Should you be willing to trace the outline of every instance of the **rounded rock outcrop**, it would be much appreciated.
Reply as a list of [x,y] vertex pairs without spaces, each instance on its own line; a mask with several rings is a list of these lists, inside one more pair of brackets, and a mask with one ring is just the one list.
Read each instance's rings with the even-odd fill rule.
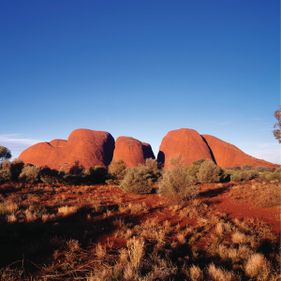
[[113,161],[123,161],[127,167],[134,167],[140,164],[144,164],[146,159],[151,158],[155,159],[152,149],[150,145],[146,143],[142,143],[142,142],[136,139],[131,137],[121,136],[122,137],[118,137],[115,143],[115,147],[113,157]]
[[215,162],[220,166],[224,168],[228,168],[248,166],[257,167],[266,167],[273,168],[279,166],[272,163],[268,162],[264,160],[258,159],[247,154],[241,150],[237,147],[220,139],[210,135],[202,135],[203,139],[204,138],[213,154]]
[[111,161],[114,148],[114,139],[108,132],[85,129],[76,129],[69,135],[68,140],[54,140],[50,142],[44,142],[33,145],[22,152],[19,157],[23,162],[32,164],[36,166],[47,166],[53,169],[62,170],[69,170],[70,167],[77,163],[86,168],[97,166],[107,166]]
[[184,129],[180,129],[169,131],[165,137],[164,137],[160,146],[160,150],[158,156],[158,160],[165,168],[169,168],[173,166],[173,161],[179,162],[180,164],[187,165],[191,165],[194,161],[204,159],[208,159],[213,160],[212,156],[207,144],[202,138],[198,132],[192,129],[182,128]]

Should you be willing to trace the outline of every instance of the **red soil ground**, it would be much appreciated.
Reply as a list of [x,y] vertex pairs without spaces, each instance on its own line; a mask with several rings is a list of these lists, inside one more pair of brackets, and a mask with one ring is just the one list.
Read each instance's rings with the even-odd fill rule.
[[215,210],[229,214],[232,218],[236,218],[240,219],[249,218],[257,219],[265,222],[271,226],[273,232],[280,235],[281,228],[280,206],[275,207],[265,208],[257,207],[250,203],[242,200],[234,200],[231,196],[231,189],[235,186],[231,184],[225,184],[220,187],[216,185],[210,184],[212,185],[206,185],[201,187],[202,192],[201,195],[207,198],[206,200]]

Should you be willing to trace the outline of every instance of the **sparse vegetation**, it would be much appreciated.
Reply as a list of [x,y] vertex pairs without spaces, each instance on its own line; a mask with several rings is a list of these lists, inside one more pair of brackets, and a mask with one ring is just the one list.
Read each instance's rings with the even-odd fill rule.
[[[0,250],[10,248],[10,254],[0,259],[0,280],[31,280],[37,278],[44,280],[71,280],[75,278],[86,280],[135,280],[142,281],[167,280],[215,280],[258,280],[262,281],[275,280],[280,272],[278,265],[278,252],[279,242],[268,226],[260,221],[250,219],[241,221],[215,211],[207,199],[215,197],[222,192],[228,192],[228,199],[235,200],[259,208],[280,206],[279,169],[250,168],[222,170],[210,161],[197,161],[190,167],[176,165],[172,170],[164,171],[162,176],[156,161],[148,159],[145,164],[134,168],[125,168],[122,162],[116,163],[109,167],[109,177],[105,168],[97,167],[86,170],[78,164],[68,173],[47,168],[39,168],[20,162],[3,161],[0,166],[0,175],[6,175],[0,186],[0,218],[1,236],[6,244],[0,243]],[[16,262],[23,253],[29,261],[43,260],[31,270],[28,263],[23,265]],[[83,186],[82,183],[92,184],[105,182],[106,178],[111,178],[116,185],[120,181],[121,189],[110,185]],[[222,181],[227,173],[237,176],[240,180],[230,183],[212,183]],[[14,237],[21,236],[19,250],[14,248]],[[159,194],[138,195],[152,192],[154,188],[159,190]],[[24,266],[24,274],[19,272]],[[80,185],[65,185],[74,183]]]
[[150,160],[146,160],[146,163],[133,168],[128,168],[124,177],[120,184],[121,189],[125,190],[124,191],[136,193],[143,194],[151,193],[153,189],[155,183],[161,175],[157,165],[157,162],[154,160],[148,159]]
[[219,182],[223,179],[224,173],[222,169],[216,165],[213,161],[209,160],[204,160],[199,167],[197,175],[199,182],[204,183],[214,183]]
[[164,172],[163,177],[159,184],[159,193],[174,202],[183,203],[193,198],[197,195],[199,191],[198,186],[196,186],[196,178],[190,175],[188,168],[182,166],[178,166],[173,169]]
[[39,181],[39,168],[36,167],[32,165],[25,165],[22,170],[19,176],[19,179],[24,182],[27,182],[34,183]]
[[118,184],[123,180],[126,173],[126,167],[125,163],[121,160],[117,161],[112,161],[108,168],[109,179],[114,183]]
[[280,144],[281,142],[281,106],[279,106],[279,109],[274,112],[274,116],[277,120],[277,121],[274,126],[273,134],[276,139],[277,139]]
[[239,170],[241,169],[237,170],[228,170],[229,174],[230,172],[230,177],[231,181],[236,182],[248,181],[258,177],[258,175],[257,171],[253,170],[243,169]]
[[[52,189],[49,185],[35,184],[16,188],[12,193],[2,188],[0,198],[0,218],[1,236],[5,244],[0,243],[0,250],[9,247],[9,255],[1,256],[0,280],[33,280],[37,278],[44,280],[72,280],[76,278],[83,280],[151,280],[229,280],[253,280],[257,279],[262,281],[275,280],[279,274],[278,259],[279,242],[266,225],[252,220],[236,220],[215,211],[198,198],[187,205],[170,205],[166,198],[155,194],[140,196],[123,192],[117,188],[108,185],[98,186],[62,186]],[[20,257],[23,250],[26,260],[24,264],[15,262]],[[22,236],[15,248],[14,237]],[[24,273],[18,274],[24,266]],[[190,176],[189,172],[185,170],[184,174]],[[31,267],[34,262],[36,267]]]

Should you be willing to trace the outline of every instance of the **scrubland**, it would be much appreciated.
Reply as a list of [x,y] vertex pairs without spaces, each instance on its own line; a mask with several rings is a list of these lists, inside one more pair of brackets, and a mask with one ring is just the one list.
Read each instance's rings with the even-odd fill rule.
[[21,167],[16,173],[6,162],[0,173],[6,176],[0,187],[0,280],[140,280],[189,280],[193,281],[206,280],[220,281],[237,280],[280,280],[280,216],[280,171],[247,168],[241,169],[224,170],[206,161],[196,162],[188,169],[176,166],[173,171],[163,172],[152,160],[145,165],[129,170],[120,163],[114,163],[105,174],[99,169],[93,169],[92,172],[75,169],[69,174],[59,175],[53,172]]

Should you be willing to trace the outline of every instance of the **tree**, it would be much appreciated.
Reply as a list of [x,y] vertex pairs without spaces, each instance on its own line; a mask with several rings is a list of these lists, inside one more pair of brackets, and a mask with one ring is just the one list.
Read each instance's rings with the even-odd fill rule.
[[275,111],[274,116],[277,120],[279,122],[275,123],[273,133],[275,137],[279,142],[280,144],[281,142],[281,105],[278,110]]
[[7,148],[3,146],[0,146],[0,161],[7,160],[11,158],[12,156],[11,151]]

